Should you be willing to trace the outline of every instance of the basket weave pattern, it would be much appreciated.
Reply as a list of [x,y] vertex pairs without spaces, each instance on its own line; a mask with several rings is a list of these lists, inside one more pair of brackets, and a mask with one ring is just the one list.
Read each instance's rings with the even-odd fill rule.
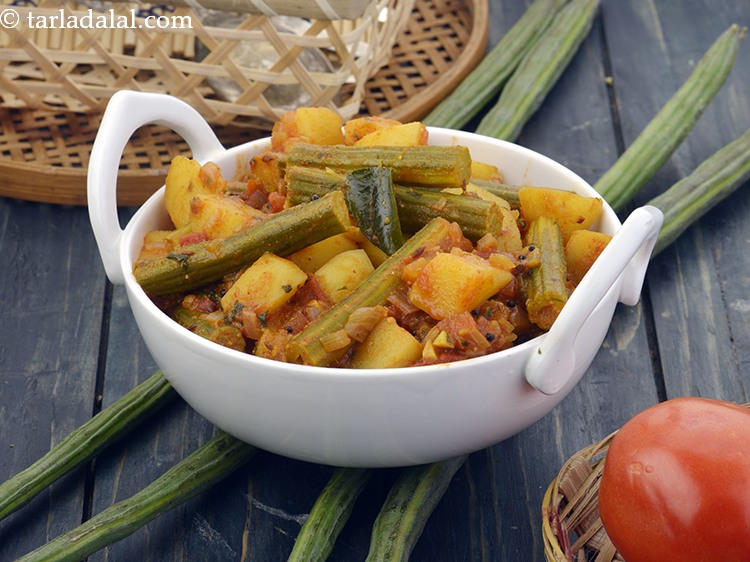
[[[416,0],[411,17],[398,35],[389,60],[366,84],[366,94],[360,109],[360,115],[376,115],[404,121],[416,120],[428,113],[481,59],[486,49],[488,5],[485,0]],[[60,204],[86,205],[86,170],[92,144],[99,126],[102,114],[22,108],[0,110],[0,196]],[[178,154],[190,154],[187,145],[175,132],[153,125],[137,130],[126,147],[121,160],[117,194],[119,205],[140,205],[162,184],[171,159]],[[226,147],[234,146],[268,135],[264,128],[236,127],[232,123],[227,126],[213,125],[214,132]],[[349,83],[342,90],[346,96],[356,85]],[[176,51],[175,38],[166,36]],[[201,0],[204,5],[221,0]],[[47,33],[46,39],[50,42],[55,35]],[[0,48],[0,66],[4,52]],[[0,83],[0,100],[3,91]]]
[[545,555],[548,562],[585,562],[590,560],[597,562],[623,562],[605,531],[599,516],[598,505],[599,486],[607,450],[615,433],[602,440],[575,453],[563,466],[555,480],[550,484],[544,497],[542,511],[542,526]]
[[[121,89],[167,93],[188,101],[213,125],[251,125],[278,120],[285,108],[267,94],[275,87],[297,86],[307,105],[330,107],[346,119],[358,114],[365,92],[365,83],[388,59],[397,35],[410,16],[415,0],[368,0],[360,16],[353,20],[312,19],[293,16],[305,29],[292,31],[277,26],[278,17],[260,13],[241,14],[230,26],[204,25],[196,9],[184,7],[168,8],[169,17],[189,17],[192,28],[178,26],[159,29],[95,29],[91,28],[33,29],[27,25],[28,14],[38,17],[84,18],[90,9],[86,4],[44,0],[36,7],[16,7],[21,23],[16,27],[0,28],[0,107],[99,114],[113,94]],[[144,25],[146,14],[143,5],[115,3],[106,7],[111,16]],[[250,65],[236,54],[260,45],[274,50],[274,58],[266,66]],[[238,94],[229,98],[219,95],[210,84],[211,79],[227,81]],[[324,68],[310,68],[303,57],[316,54],[328,63]],[[311,13],[319,12],[318,3],[309,2]],[[274,2],[266,0],[264,5],[273,7]]]

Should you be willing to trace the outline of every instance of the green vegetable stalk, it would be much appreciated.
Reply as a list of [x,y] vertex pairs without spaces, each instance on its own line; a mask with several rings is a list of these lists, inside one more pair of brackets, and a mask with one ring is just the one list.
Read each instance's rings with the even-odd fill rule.
[[567,67],[581,44],[588,34],[599,4],[599,0],[572,0],[557,13],[553,21],[542,37],[525,56],[503,90],[497,103],[481,120],[475,132],[503,140],[515,141],[524,125],[541,105],[549,92]]
[[540,216],[531,223],[524,242],[526,246],[535,246],[540,249],[541,261],[539,266],[532,268],[524,284],[524,292],[529,319],[544,330],[549,330],[568,299],[569,293],[566,282],[567,269],[564,250],[562,233],[556,220],[545,216]]
[[617,211],[633,198],[636,194],[664,163],[689,133],[712,99],[721,87],[732,69],[740,42],[746,31],[734,23],[718,38],[704,55],[684,84],[663,107],[613,165],[594,186],[606,201]]
[[148,486],[128,499],[114,504],[93,517],[78,527],[56,538],[32,552],[20,558],[16,562],[76,562],[104,547],[128,536],[162,513],[180,505],[225,477],[248,461],[254,452],[254,448],[224,433],[220,433]]
[[26,469],[0,484],[0,521],[30,501],[45,488],[75,468],[90,460],[111,444],[126,435],[146,419],[161,409],[178,395],[160,371],[159,371],[115,402],[105,408],[70,434],[40,459]]
[[518,66],[523,57],[545,32],[557,11],[564,5],[567,0],[535,0],[515,24],[452,93],[439,103],[422,121],[426,125],[457,129],[461,128],[498,94]]
[[693,173],[676,183],[667,191],[651,200],[649,204],[658,207],[664,214],[664,222],[652,254],[655,255],[672,243],[693,223],[736,190],[750,180],[750,129],[739,137],[716,152],[696,168]]
[[338,468],[334,473],[316,501],[307,519],[303,525],[296,539],[294,547],[287,562],[324,562],[332,551],[335,541],[349,517],[357,499],[372,475],[372,470],[355,468]]
[[399,477],[389,493],[377,517],[372,530],[370,548],[366,562],[404,562],[408,561],[412,551],[423,530],[428,519],[447,489],[455,474],[465,461],[466,455],[426,465],[417,466],[405,469]]
[[274,214],[254,226],[229,237],[205,241],[183,247],[176,253],[171,253],[164,257],[146,260],[135,264],[133,274],[143,289],[151,295],[162,295],[187,291],[205,285],[254,262],[265,252],[271,252],[283,257],[311,244],[347,230],[350,225],[349,213],[343,195],[337,191],[318,199]]
[[281,161],[286,168],[296,166],[329,169],[341,174],[362,168],[386,167],[391,169],[393,182],[429,187],[462,187],[471,178],[471,154],[466,146],[353,146],[339,145],[321,146],[298,142],[293,144]]

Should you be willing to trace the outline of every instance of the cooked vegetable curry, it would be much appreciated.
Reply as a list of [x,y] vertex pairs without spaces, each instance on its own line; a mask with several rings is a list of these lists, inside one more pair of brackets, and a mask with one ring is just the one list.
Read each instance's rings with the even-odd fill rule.
[[273,128],[270,149],[252,159],[246,177],[224,179],[218,166],[179,156],[172,161],[166,180],[164,203],[175,228],[148,233],[132,272],[143,288],[162,310],[184,327],[223,346],[275,360],[330,367],[389,368],[450,362],[500,351],[548,330],[578,283],[611,238],[589,229],[602,213],[602,200],[548,187],[506,186],[496,165],[473,161],[466,146],[428,146],[428,129],[420,122],[404,123],[376,117],[356,118],[343,123],[338,115],[324,108],[302,108],[287,113]]

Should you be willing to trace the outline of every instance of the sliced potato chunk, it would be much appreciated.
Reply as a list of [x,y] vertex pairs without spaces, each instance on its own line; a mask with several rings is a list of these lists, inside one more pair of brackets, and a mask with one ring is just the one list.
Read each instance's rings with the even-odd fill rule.
[[192,198],[190,208],[190,221],[193,232],[203,232],[208,239],[213,239],[230,236],[265,218],[265,214],[258,210],[253,208],[234,197],[230,197],[218,194],[206,193],[199,193]]
[[469,312],[511,282],[514,276],[507,271],[493,267],[488,261],[477,256],[454,249],[451,253],[438,253],[421,269],[408,294],[410,302],[435,318],[441,320],[462,312]]
[[374,244],[363,234],[359,228],[352,228],[347,231],[346,235],[356,242],[357,246],[365,251],[375,267],[379,267],[388,257],[388,255]]
[[168,231],[164,230],[157,230],[146,233],[141,251],[137,259],[139,262],[144,260],[161,257],[166,255],[173,251],[176,246],[179,245],[180,237],[191,232],[189,224],[181,229]]
[[572,232],[565,246],[565,253],[567,266],[570,277],[574,284],[578,284],[610,241],[612,236],[599,232],[584,230]]
[[307,274],[291,261],[267,252],[257,260],[242,274],[221,299],[222,308],[226,314],[232,313],[238,304],[257,314],[267,313],[275,311],[288,301],[307,280]]
[[324,293],[335,303],[339,302],[353,292],[365,278],[373,272],[374,268],[366,252],[362,249],[355,249],[346,251],[336,255],[328,262],[316,271],[314,276]]
[[193,197],[198,194],[215,193],[221,193],[227,185],[221,176],[220,169],[214,163],[208,163],[202,166],[199,162],[178,154],[171,162],[165,181],[164,204],[171,219],[176,228],[180,228],[190,223],[190,208]]
[[337,113],[329,109],[321,107],[301,107],[285,113],[280,120],[274,124],[271,137],[272,149],[276,151],[285,151],[292,143],[300,141],[317,145],[331,145],[344,143],[344,135],[342,129],[342,119]]
[[356,349],[352,358],[351,367],[356,368],[391,368],[406,367],[417,361],[422,356],[422,347],[419,341],[406,330],[398,325],[395,319],[391,317],[387,317],[378,322],[365,340]]
[[587,197],[569,191],[537,187],[523,187],[518,190],[523,217],[530,223],[542,216],[556,219],[560,227],[564,240],[567,240],[571,233],[576,230],[586,230],[600,217],[603,206],[602,199],[597,197]]
[[521,235],[517,219],[518,212],[517,211],[504,208],[500,208],[500,213],[502,217],[502,223],[497,228],[494,234],[498,242],[498,250],[506,252],[517,252],[523,247]]
[[364,136],[354,143],[358,146],[417,146],[426,145],[428,140],[428,132],[426,126],[419,122],[409,122],[379,129]]
[[473,194],[480,199],[493,203],[495,203],[499,206],[506,209],[511,209],[509,202],[501,197],[492,193],[485,189],[476,185],[475,183],[470,182],[463,188],[458,187],[450,188],[446,188],[442,189],[443,192],[461,195],[467,193]]
[[305,272],[309,274],[313,273],[337,255],[343,252],[357,249],[359,245],[346,233],[342,233],[325,239],[300,250],[287,257]]
[[490,180],[499,182],[503,182],[503,176],[497,166],[473,160],[471,168],[472,170],[472,177],[477,179]]
[[399,121],[375,116],[366,116],[348,120],[344,125],[345,144],[349,145],[353,145],[359,140],[365,136],[378,130],[402,124]]
[[266,151],[253,157],[250,163],[250,170],[253,176],[259,180],[267,192],[270,193],[277,191],[283,182],[283,175],[278,160],[278,154],[271,151]]

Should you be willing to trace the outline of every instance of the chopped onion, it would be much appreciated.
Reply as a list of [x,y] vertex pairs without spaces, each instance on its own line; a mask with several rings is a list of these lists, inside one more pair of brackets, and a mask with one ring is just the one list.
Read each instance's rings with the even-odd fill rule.
[[394,309],[396,313],[404,317],[420,311],[420,309],[412,304],[409,300],[406,292],[402,291],[396,291],[387,297],[387,301]]
[[257,340],[261,337],[263,326],[257,314],[247,309],[243,309],[241,313],[242,327],[242,333],[247,339]]
[[342,329],[331,333],[327,334],[320,339],[320,342],[323,347],[329,354],[339,350],[344,349],[350,345],[352,341],[349,337],[344,329]]
[[356,310],[351,314],[344,328],[347,335],[353,340],[359,342],[363,342],[378,322],[387,316],[388,310],[383,306],[376,306],[374,307],[363,307]]

